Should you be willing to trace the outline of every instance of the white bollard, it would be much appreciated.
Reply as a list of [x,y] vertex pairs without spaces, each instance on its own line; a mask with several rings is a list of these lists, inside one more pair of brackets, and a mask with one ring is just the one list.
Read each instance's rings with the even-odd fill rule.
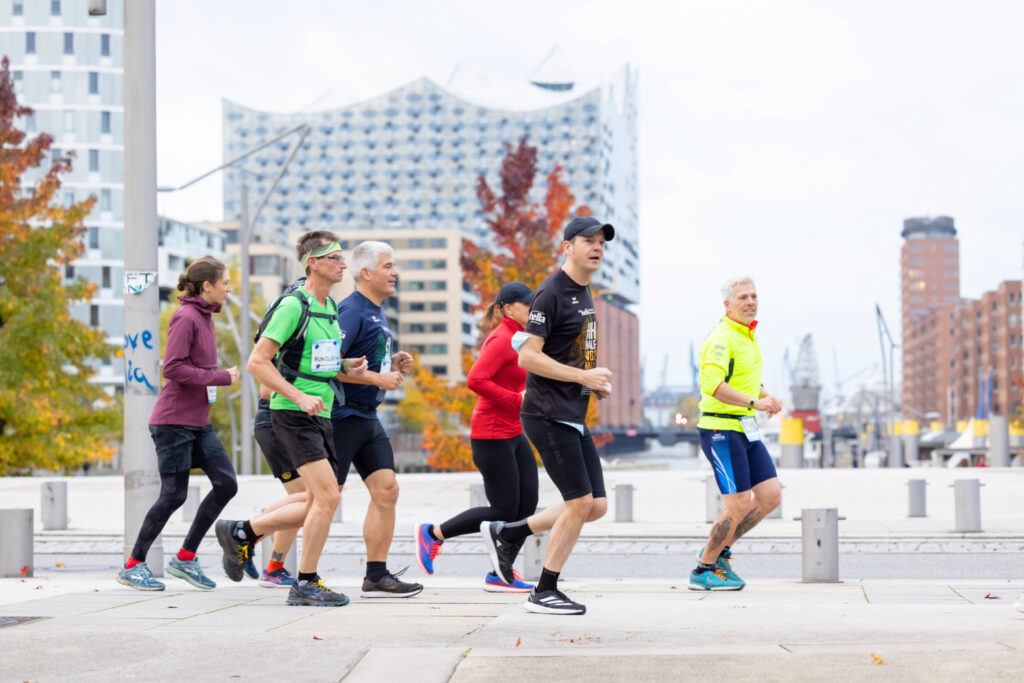
[[912,479],[907,482],[909,498],[909,508],[908,517],[926,517],[926,490],[927,482],[923,479]]
[[470,499],[469,505],[471,508],[480,507],[489,507],[490,504],[487,498],[483,484],[472,484],[469,489]]
[[67,529],[68,512],[67,507],[67,481],[47,481],[42,484],[41,491],[41,513],[43,530],[63,530]]
[[839,582],[838,555],[838,522],[841,518],[835,508],[826,509],[802,509],[800,517],[795,518],[802,522],[802,582]]
[[[266,569],[269,562],[272,558],[273,548],[273,534],[265,537],[260,543],[260,558],[261,564],[257,567],[261,572]],[[285,569],[294,576],[297,576],[297,547],[300,541],[300,536],[297,536],[295,541],[289,549],[283,561]]]
[[615,522],[633,522],[633,497],[634,487],[630,484],[619,484],[615,486]]
[[982,531],[980,508],[980,481],[976,479],[960,479],[953,484],[955,497],[955,532],[970,533]]
[[189,485],[185,503],[182,506],[182,516],[183,522],[188,523],[193,522],[198,511],[201,500],[200,485]]
[[524,578],[529,581],[535,581],[539,580],[544,564],[548,547],[549,536],[548,532],[528,536],[524,544],[522,550],[523,563],[524,567],[523,574]]
[[30,508],[20,509],[16,508],[0,509],[0,578],[21,578],[34,576],[33,542],[34,538],[33,519],[34,511]]
[[990,467],[1008,467],[1010,463],[1010,446],[1009,423],[1007,417],[998,415],[990,415],[989,420],[989,446],[988,459]]
[[721,514],[724,508],[724,501],[718,487],[716,479],[714,475],[708,475],[705,480],[706,490],[706,522],[711,523],[715,522]]

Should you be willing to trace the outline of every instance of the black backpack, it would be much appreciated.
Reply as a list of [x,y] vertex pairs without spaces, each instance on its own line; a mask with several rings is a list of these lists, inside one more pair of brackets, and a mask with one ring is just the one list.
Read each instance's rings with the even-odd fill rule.
[[326,313],[310,312],[309,298],[296,291],[303,285],[301,281],[289,286],[268,308],[253,339],[254,344],[258,342],[280,304],[290,296],[298,299],[300,306],[300,317],[295,329],[289,338],[282,343],[275,358],[275,365],[280,374],[293,385],[296,377],[329,384],[340,406],[345,404],[344,390],[340,382],[335,377],[325,378],[305,373],[300,370],[305,341],[305,336],[310,317],[337,321],[338,315],[337,304],[328,296],[329,308],[334,310],[333,315]]

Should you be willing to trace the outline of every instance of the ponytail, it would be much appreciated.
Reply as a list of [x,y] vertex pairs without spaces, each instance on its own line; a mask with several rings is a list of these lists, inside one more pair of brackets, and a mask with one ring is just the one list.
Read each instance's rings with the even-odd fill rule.
[[487,307],[482,319],[482,327],[485,329],[490,329],[498,325],[503,320],[504,316],[503,312],[501,311],[496,302],[494,302]]
[[192,262],[185,271],[178,278],[177,290],[184,292],[186,296],[199,296],[203,290],[203,283],[208,282],[214,284],[222,277],[226,267],[223,263],[211,256],[204,256]]

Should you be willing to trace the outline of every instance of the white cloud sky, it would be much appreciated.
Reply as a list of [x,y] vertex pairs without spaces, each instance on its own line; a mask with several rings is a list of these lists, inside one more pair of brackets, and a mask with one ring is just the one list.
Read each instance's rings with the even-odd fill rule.
[[[220,98],[282,111],[298,110],[326,95],[333,101],[371,97],[424,75],[443,83],[459,62],[483,72],[525,78],[556,43],[574,59],[599,72],[629,62],[640,71],[639,138],[642,344],[648,383],[655,382],[667,353],[670,383],[688,383],[688,340],[698,343],[720,313],[718,284],[731,274],[750,273],[759,283],[766,384],[782,384],[781,354],[807,332],[814,334],[824,382],[834,383],[832,347],[844,377],[879,359],[873,304],[880,303],[895,334],[899,331],[899,233],[906,216],[947,214],[955,217],[961,243],[961,295],[973,297],[1021,274],[1024,239],[1024,92],[1022,88],[1024,5],[1014,2],[630,2],[396,2],[386,3],[176,0],[158,3],[158,164],[160,184],[179,184],[221,163]],[[186,220],[221,217],[219,177],[178,195],[160,197],[160,211]]]

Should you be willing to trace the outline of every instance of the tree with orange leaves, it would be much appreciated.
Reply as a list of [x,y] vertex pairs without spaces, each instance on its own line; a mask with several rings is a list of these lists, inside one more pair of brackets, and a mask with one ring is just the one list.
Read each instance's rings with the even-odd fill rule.
[[71,158],[58,157],[44,170],[53,138],[45,133],[27,141],[25,133],[15,127],[16,119],[27,117],[33,110],[18,104],[6,57],[0,67],[0,297],[0,475],[22,472],[31,468],[76,469],[87,460],[106,460],[115,452],[110,444],[120,431],[121,413],[114,400],[88,380],[96,373],[89,361],[109,358],[115,350],[106,343],[104,333],[70,317],[69,304],[89,304],[97,286],[82,279],[65,284],[63,270],[83,252],[84,220],[95,203],[95,196],[65,208],[55,201],[62,177],[71,171]]
[[[503,283],[515,281],[522,282],[534,289],[558,266],[560,233],[572,210],[574,197],[561,178],[562,169],[557,164],[546,177],[546,190],[542,207],[530,198],[537,173],[537,150],[524,137],[515,145],[504,143],[505,155],[500,171],[501,195],[497,194],[482,175],[478,178],[476,192],[492,237],[493,250],[465,239],[460,260],[466,282],[479,297],[478,309],[493,301]],[[451,385],[416,362],[413,378],[423,399],[436,413],[424,429],[424,449],[429,452],[428,463],[438,469],[470,470],[474,468],[469,440],[465,433],[477,397],[462,381]],[[464,375],[475,359],[475,351],[465,350],[462,357]],[[598,417],[596,403],[592,401],[588,415],[588,424],[596,424]],[[588,207],[578,206],[574,215],[592,215]],[[491,330],[481,327],[477,348]]]

